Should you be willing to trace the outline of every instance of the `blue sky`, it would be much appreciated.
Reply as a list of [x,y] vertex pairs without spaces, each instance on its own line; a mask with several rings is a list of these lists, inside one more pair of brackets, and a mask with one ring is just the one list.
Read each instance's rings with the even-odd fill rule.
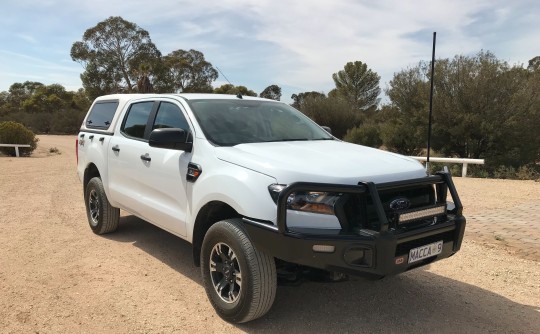
[[[276,84],[282,87],[282,100],[290,101],[290,94],[308,91],[327,92],[333,88],[332,74],[342,69],[346,62],[360,60],[381,76],[381,88],[385,88],[395,72],[431,58],[432,32],[437,31],[437,58],[450,58],[457,54],[473,55],[483,49],[494,52],[497,57],[513,64],[527,64],[528,60],[540,54],[540,1],[459,0],[377,1],[355,0],[222,0],[218,1],[154,0],[92,0],[0,0],[0,91],[6,91],[14,82],[37,81],[47,84],[60,83],[70,90],[76,90],[82,86],[79,76],[83,69],[81,65],[71,60],[70,49],[73,42],[81,40],[84,31],[110,16],[121,16],[148,31],[154,43],[164,55],[178,49],[195,49],[203,52],[207,60],[221,69],[233,84],[246,86],[259,93],[268,85]],[[221,75],[213,86],[227,83]]]

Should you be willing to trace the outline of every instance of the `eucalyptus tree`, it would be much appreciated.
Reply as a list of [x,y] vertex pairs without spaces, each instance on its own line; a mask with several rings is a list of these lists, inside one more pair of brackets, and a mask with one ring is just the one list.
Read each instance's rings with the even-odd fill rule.
[[281,88],[277,85],[273,84],[265,88],[259,95],[259,97],[261,97],[278,101],[280,101],[281,95]]
[[85,70],[81,75],[84,88],[91,98],[108,93],[125,92],[130,93],[136,91],[138,76],[138,70],[143,63],[151,69],[159,67],[161,53],[151,40],[149,33],[134,23],[125,20],[121,17],[111,17],[86,30],[81,41],[74,42],[71,48],[71,56],[73,60],[81,63]]

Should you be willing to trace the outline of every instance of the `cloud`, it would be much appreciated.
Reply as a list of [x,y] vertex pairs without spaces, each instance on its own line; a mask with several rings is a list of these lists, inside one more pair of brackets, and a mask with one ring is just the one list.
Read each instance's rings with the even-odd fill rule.
[[28,80],[41,82],[47,84],[59,83],[63,85],[68,89],[76,90],[81,87],[79,76],[81,69],[76,63],[66,65],[61,61],[56,62],[50,61],[30,55],[18,53],[6,50],[0,50],[0,83],[0,91],[7,90],[9,86],[16,82],[23,82]]
[[[74,77],[76,82],[81,69],[75,62],[69,67],[69,48],[74,41],[81,39],[84,31],[110,16],[120,16],[149,31],[153,41],[164,54],[179,49],[196,49],[203,52],[207,60],[219,67],[233,83],[244,85],[259,92],[270,84],[276,83],[284,88],[283,96],[304,91],[328,91],[333,88],[332,74],[340,70],[347,62],[359,60],[381,75],[382,88],[397,71],[431,58],[432,32],[437,30],[437,57],[450,58],[457,54],[472,55],[483,49],[492,51],[499,57],[514,62],[524,62],[540,53],[540,3],[536,0],[513,2],[498,0],[421,0],[417,1],[317,0],[304,1],[274,0],[256,0],[186,1],[154,0],[150,6],[146,0],[98,0],[90,1],[52,0],[35,2],[30,0],[6,0],[2,7],[6,14],[0,21],[6,28],[0,34],[0,41],[6,50],[28,56],[34,70],[48,70],[49,75],[60,72]],[[17,45],[10,36],[17,36],[22,43]],[[24,15],[25,21],[8,19]]]
[[24,41],[33,44],[37,44],[37,40],[32,36],[24,34],[17,34],[17,38],[18,37]]

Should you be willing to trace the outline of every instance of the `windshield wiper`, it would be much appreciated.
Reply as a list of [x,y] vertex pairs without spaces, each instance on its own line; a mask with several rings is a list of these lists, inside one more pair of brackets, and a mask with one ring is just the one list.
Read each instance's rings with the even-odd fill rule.
[[285,138],[284,139],[266,140],[262,142],[277,142],[294,141],[309,141],[309,139],[305,138],[293,138],[289,139]]

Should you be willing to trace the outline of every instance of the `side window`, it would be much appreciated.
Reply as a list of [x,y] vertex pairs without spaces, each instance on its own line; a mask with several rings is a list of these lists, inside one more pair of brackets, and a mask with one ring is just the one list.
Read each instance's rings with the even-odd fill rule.
[[142,139],[144,138],[145,129],[154,103],[152,100],[148,102],[144,102],[132,104],[127,114],[123,125],[121,131],[127,135],[131,137]]
[[189,131],[189,126],[181,110],[175,105],[171,103],[165,102],[161,102],[153,125],[152,129],[167,128],[179,128],[185,130],[186,132]]
[[114,116],[119,103],[119,102],[115,100],[113,101],[104,101],[96,102],[93,106],[86,121],[86,127],[90,128],[103,129],[107,129],[111,123]]

